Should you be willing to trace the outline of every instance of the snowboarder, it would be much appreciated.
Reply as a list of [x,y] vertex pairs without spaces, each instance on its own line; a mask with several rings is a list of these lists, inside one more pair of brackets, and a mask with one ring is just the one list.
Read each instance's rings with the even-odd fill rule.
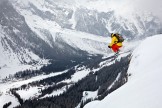
[[108,46],[108,48],[111,48],[115,53],[115,55],[118,55],[119,53],[119,48],[123,47],[122,46],[122,43],[124,40],[122,36],[117,33],[113,34],[115,33],[111,33],[111,42]]

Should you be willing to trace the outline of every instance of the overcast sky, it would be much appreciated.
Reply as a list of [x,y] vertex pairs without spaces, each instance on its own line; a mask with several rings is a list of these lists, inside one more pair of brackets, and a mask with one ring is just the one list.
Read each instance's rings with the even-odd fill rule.
[[[88,6],[90,8],[96,8],[103,11],[109,8],[116,9],[119,14],[123,14],[124,15],[131,12],[137,11],[141,11],[150,12],[157,16],[162,20],[162,0],[75,0],[78,1],[78,4],[82,4],[84,6]],[[87,4],[87,1],[94,1],[90,3],[88,2]],[[96,3],[92,3],[95,1],[96,1]]]
[[131,4],[134,5],[134,6],[137,10],[139,7],[139,9],[151,12],[156,15],[160,17],[162,21],[162,0],[135,0],[135,4]]

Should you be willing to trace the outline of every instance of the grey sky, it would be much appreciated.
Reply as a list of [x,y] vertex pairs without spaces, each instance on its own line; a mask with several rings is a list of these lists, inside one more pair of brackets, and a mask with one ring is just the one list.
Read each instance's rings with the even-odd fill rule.
[[4,2],[6,0],[0,0],[0,4]]
[[135,0],[135,4],[134,5],[137,10],[138,8],[144,11],[148,11],[151,12],[156,15],[160,17],[162,21],[162,0]]
[[118,9],[119,13],[123,13],[126,14],[128,12],[133,11],[131,10],[136,11],[140,11],[151,12],[155,15],[158,16],[162,21],[162,0],[74,0],[79,2],[77,3],[82,3],[82,5],[87,5],[86,3],[90,1],[96,1],[98,5],[94,4],[91,2],[93,4],[88,4],[89,7],[94,6],[94,8],[97,8],[102,9],[104,10],[105,7],[108,7],[106,8],[110,7]]

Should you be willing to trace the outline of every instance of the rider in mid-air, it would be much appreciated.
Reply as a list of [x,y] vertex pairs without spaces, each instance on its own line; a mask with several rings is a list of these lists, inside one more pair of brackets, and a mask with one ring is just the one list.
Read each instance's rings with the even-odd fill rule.
[[[108,46],[108,48],[111,48],[117,55],[119,52],[119,50],[122,46],[122,42],[124,41],[123,37],[122,37],[117,33],[113,34],[115,33],[111,33],[111,42]],[[122,39],[121,40],[121,38],[122,38]]]

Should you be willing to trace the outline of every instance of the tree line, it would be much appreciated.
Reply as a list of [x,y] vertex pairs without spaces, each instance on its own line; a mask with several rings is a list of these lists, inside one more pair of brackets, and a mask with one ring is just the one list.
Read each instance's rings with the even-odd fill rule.
[[[99,100],[101,100],[102,99],[110,93],[112,92],[121,86],[126,83],[127,79],[127,71],[129,63],[129,56],[128,56],[123,58],[119,61],[116,61],[115,64],[113,64],[109,66],[107,66],[94,73],[94,72],[89,73],[87,76],[71,86],[64,93],[57,96],[48,97],[41,99],[31,99],[24,101],[22,105],[15,107],[18,108],[74,108],[80,103],[83,96],[83,92],[86,91],[94,91],[98,90],[98,97],[94,99]],[[61,78],[64,76],[55,76],[57,77],[49,78],[48,78],[39,82],[37,82],[43,84],[44,82],[48,84],[52,83],[53,82],[58,82],[67,77]],[[65,86],[67,84],[61,84],[61,85],[50,87],[42,91],[42,95],[51,93],[52,91],[60,88],[61,87]],[[88,67],[97,66],[96,63],[96,62],[89,62],[91,63],[87,65],[87,69]],[[81,103],[81,106],[79,107],[83,107],[84,105],[93,100],[88,99],[87,102]],[[75,70],[71,70],[69,75],[64,75],[70,77],[74,72],[75,74]],[[119,73],[121,74],[118,80],[115,82],[113,81],[115,81]],[[114,86],[113,86],[109,89],[107,88],[114,82]],[[96,61],[100,61],[102,59],[100,59]],[[96,78],[97,76],[97,80]]]

